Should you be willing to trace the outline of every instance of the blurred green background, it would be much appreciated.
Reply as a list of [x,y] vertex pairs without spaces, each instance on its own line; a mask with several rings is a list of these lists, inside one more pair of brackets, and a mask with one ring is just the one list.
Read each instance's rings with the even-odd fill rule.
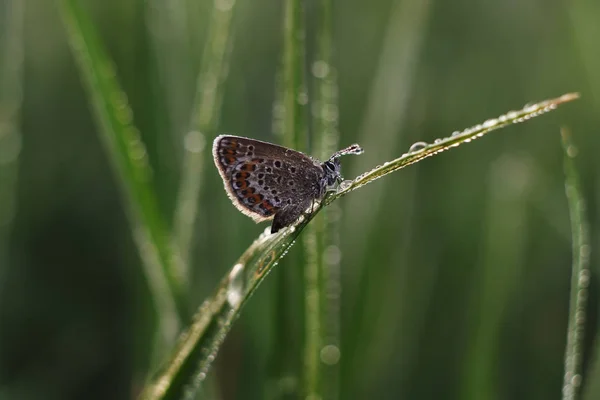
[[[559,129],[568,126],[579,149],[577,163],[588,208],[594,274],[598,272],[600,181],[598,151],[600,144],[600,4],[596,1],[475,1],[347,0],[333,2],[335,61],[339,86],[339,127],[342,147],[358,141],[366,154],[342,159],[344,176],[350,178],[403,153],[416,141],[430,142],[531,102],[579,90],[583,98],[547,115],[501,131],[388,176],[334,203],[341,210],[340,253],[333,249],[331,257],[341,256],[341,399],[560,399],[571,269],[571,239]],[[0,399],[129,399],[137,394],[155,360],[150,356],[157,319],[113,168],[105,151],[69,47],[57,2],[43,0],[1,0],[0,11]],[[148,150],[161,211],[172,226],[186,135],[212,7],[211,1],[82,1],[115,64],[117,75],[132,106],[134,121]],[[272,133],[272,113],[282,41],[282,1],[238,0],[234,10],[231,54],[217,130],[205,133],[207,155],[214,135],[225,132],[280,143]],[[218,355],[206,399],[262,399],[273,377],[272,362],[282,350],[275,341],[278,274],[290,264],[285,258],[251,299]],[[231,206],[209,155],[200,174],[203,178],[190,262],[190,306],[193,310],[205,299],[266,224],[258,226]],[[600,369],[594,364],[597,300],[597,278],[593,274],[586,343],[585,399],[600,399]],[[307,10],[309,47],[317,1],[309,1]],[[299,327],[287,345],[295,347],[303,332]],[[289,254],[290,260],[303,250],[298,244]]]

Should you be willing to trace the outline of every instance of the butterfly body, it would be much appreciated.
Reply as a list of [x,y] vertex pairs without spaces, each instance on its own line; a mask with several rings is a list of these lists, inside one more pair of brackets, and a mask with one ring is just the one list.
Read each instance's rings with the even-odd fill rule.
[[[297,151],[273,144],[244,137],[221,135],[213,141],[213,157],[226,191],[236,208],[257,222],[274,219],[271,231],[273,233],[295,221],[316,200],[322,199],[327,190],[341,180],[338,158],[333,158],[323,163]],[[359,154],[360,147],[356,146],[353,150],[353,154]]]

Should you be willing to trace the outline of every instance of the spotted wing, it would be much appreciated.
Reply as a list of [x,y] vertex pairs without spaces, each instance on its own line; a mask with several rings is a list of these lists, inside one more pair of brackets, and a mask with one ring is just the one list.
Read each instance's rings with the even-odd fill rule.
[[322,196],[322,181],[323,171],[319,164],[307,156],[299,152],[279,146],[264,142],[246,138],[233,136],[220,136],[215,139],[213,147],[213,156],[223,181],[227,193],[236,207],[243,213],[251,217],[257,222],[269,219],[282,209],[300,209],[298,216],[313,200]]

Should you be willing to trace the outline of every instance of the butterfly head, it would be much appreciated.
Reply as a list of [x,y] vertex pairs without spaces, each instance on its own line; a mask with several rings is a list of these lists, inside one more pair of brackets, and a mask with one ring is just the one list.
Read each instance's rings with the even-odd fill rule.
[[338,158],[344,155],[351,154],[358,155],[363,153],[363,149],[357,144],[354,144],[346,148],[338,151],[331,156],[329,160],[324,162],[322,165],[325,175],[324,179],[326,182],[327,187],[331,187],[341,182],[343,179],[341,175],[341,167],[340,162]]

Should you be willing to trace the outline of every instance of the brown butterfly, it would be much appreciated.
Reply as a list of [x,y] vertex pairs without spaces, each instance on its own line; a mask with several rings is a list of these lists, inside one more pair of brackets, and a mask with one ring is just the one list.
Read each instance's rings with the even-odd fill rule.
[[339,157],[348,154],[360,154],[364,151],[356,144],[335,153],[326,162],[321,162],[297,151],[273,144],[244,137],[221,135],[214,140],[213,147],[214,162],[223,180],[225,190],[236,208],[256,222],[273,219],[271,232],[274,233],[294,222],[316,200],[321,200],[327,191],[341,182]]

